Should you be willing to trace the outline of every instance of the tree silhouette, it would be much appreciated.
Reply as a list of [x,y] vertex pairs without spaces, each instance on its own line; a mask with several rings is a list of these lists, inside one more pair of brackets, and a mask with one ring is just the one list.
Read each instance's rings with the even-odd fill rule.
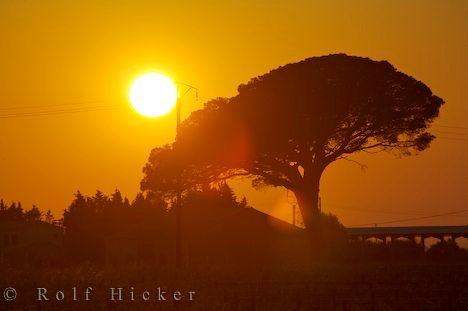
[[34,205],[33,206],[30,210],[29,210],[24,213],[24,216],[26,220],[31,221],[40,221],[42,217],[42,214],[40,210]]
[[237,95],[231,98],[219,98],[206,103],[203,109],[193,112],[189,118],[183,122],[174,147],[177,153],[165,146],[165,157],[159,157],[153,152],[144,171],[145,177],[142,183],[142,189],[152,189],[161,175],[164,161],[176,161],[192,174],[186,174],[204,181],[241,175],[252,177],[254,186],[265,185],[286,187],[295,194],[306,228],[310,229],[317,225],[320,214],[318,207],[319,182],[323,172],[329,164],[358,152],[376,152],[386,150],[394,150],[406,156],[428,148],[434,137],[427,129],[439,114],[443,100],[433,94],[425,84],[397,70],[388,61],[376,61],[366,58],[337,54],[320,57],[315,57],[281,67],[239,86]]
[[31,209],[27,210],[23,209],[21,202],[12,202],[9,207],[5,204],[3,200],[0,200],[0,221],[9,221],[22,222],[26,221],[31,222],[38,222],[42,221],[52,223],[54,220],[53,215],[49,209],[45,214],[34,204]]
[[154,197],[144,196],[140,192],[136,197],[134,201],[130,204],[128,199],[123,197],[120,191],[117,188],[112,194],[107,195],[101,191],[97,190],[94,196],[84,196],[79,190],[75,195],[74,199],[68,208],[64,210],[63,219],[65,246],[68,253],[74,260],[80,260],[98,262],[104,260],[105,254],[105,242],[107,238],[122,231],[129,232],[136,232],[141,229],[147,228],[149,221],[151,225],[162,226],[166,219],[165,215],[167,209],[163,202]]
[[151,152],[148,161],[143,169],[144,177],[140,184],[141,189],[151,196],[164,199],[167,203],[173,202],[176,196],[177,186],[177,175],[179,172],[182,176],[181,181],[181,189],[184,195],[191,191],[201,190],[211,182],[216,181],[216,177],[222,173],[212,166],[211,170],[205,170],[205,165],[188,165],[186,158],[179,153],[174,152],[174,146],[168,144],[161,147],[154,148]]
[[50,224],[54,224],[55,220],[55,218],[51,211],[52,210],[47,210],[47,211],[44,215],[44,220],[45,222]]

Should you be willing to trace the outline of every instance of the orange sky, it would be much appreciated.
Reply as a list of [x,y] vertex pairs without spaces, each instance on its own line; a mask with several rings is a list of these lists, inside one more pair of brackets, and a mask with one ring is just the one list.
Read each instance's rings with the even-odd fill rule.
[[[29,1],[3,0],[0,4],[0,196],[8,201],[20,199],[27,208],[36,203],[41,209],[51,209],[58,215],[70,202],[76,189],[91,195],[98,188],[106,192],[118,188],[132,199],[138,189],[142,169],[151,148],[174,140],[175,114],[158,119],[147,119],[135,113],[128,105],[127,92],[132,79],[144,72],[158,71],[199,88],[200,102],[189,94],[183,104],[183,117],[212,97],[234,95],[238,84],[281,65],[308,57],[340,52],[390,61],[400,70],[421,80],[446,101],[438,125],[467,127],[468,17],[468,1],[360,1],[358,7],[355,1],[273,1],[179,1],[169,4],[163,1]],[[326,171],[321,184],[324,209],[338,215],[345,225],[370,223],[467,209],[468,175],[468,129],[438,129],[446,139],[437,139],[429,150],[416,157],[399,159],[389,154],[355,157],[369,167],[364,172],[351,162],[337,162]],[[291,211],[285,198],[285,190],[251,191],[246,184],[235,183],[239,193],[245,193],[255,207],[289,219]],[[402,223],[400,225],[445,224],[468,224],[468,213]],[[56,112],[60,114],[22,117],[18,114],[39,111]],[[71,108],[104,110],[62,114],[59,110]],[[75,106],[45,106],[79,103]]]

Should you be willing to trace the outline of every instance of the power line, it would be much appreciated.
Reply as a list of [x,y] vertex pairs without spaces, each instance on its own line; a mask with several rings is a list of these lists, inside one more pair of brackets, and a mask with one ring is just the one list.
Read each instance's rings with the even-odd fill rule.
[[432,132],[443,134],[456,135],[468,135],[468,132],[461,132],[445,131],[433,130]]
[[[363,213],[361,212],[368,213],[389,214],[397,215],[416,216],[426,217],[427,216],[423,213],[419,212],[415,213],[410,213],[378,209],[380,210],[362,208],[350,205],[337,203],[326,203],[325,206],[332,206],[332,209],[328,209],[331,211],[336,209],[346,211],[356,212]],[[465,216],[468,217],[468,215]],[[446,215],[449,216],[451,215]]]
[[447,125],[431,125],[434,127],[449,128],[453,129],[457,129],[468,130],[468,127],[459,126]]
[[445,140],[458,141],[468,142],[468,139],[459,138],[453,137],[437,137],[436,140],[439,139]]
[[363,208],[347,205],[332,203],[326,203],[325,206],[332,206],[334,211],[336,209],[340,210],[358,212],[372,213],[387,214],[397,215],[416,216],[425,216],[424,214],[418,213],[409,213],[386,210],[384,210],[378,209],[380,210],[369,209]]
[[16,113],[4,114],[0,114],[0,119],[16,118],[27,117],[46,116],[64,114],[69,114],[85,112],[100,111],[106,110],[110,110],[122,107],[122,105],[115,104],[117,105],[98,106],[94,107],[88,107],[68,109],[53,110],[49,110],[33,112]]
[[86,105],[100,103],[118,102],[120,100],[96,100],[94,101],[84,101],[80,102],[62,103],[57,104],[39,105],[22,106],[18,106],[0,107],[0,111],[14,110],[29,109],[38,109],[54,107],[69,106]]
[[[26,106],[14,107],[6,107],[0,108],[0,111],[6,111],[6,113],[0,113],[0,119],[24,117],[47,116],[52,115],[67,114],[81,112],[90,112],[95,111],[108,110],[118,108],[126,106],[122,104],[123,103],[110,105],[92,106],[87,106],[87,105],[99,103],[103,103],[122,102],[115,100],[103,100],[99,101],[91,101],[71,103],[58,104],[44,105]],[[25,109],[30,109],[33,111],[24,111],[26,112],[14,111],[15,110],[23,110]],[[59,109],[42,109],[45,108],[54,108],[52,107],[63,108]]]
[[[90,112],[114,109],[124,105],[120,104],[101,106],[86,106],[89,105],[103,103],[120,102],[117,100],[96,100],[94,101],[87,101],[45,105],[36,105],[12,107],[0,107],[0,111],[6,111],[6,114],[0,114],[0,119],[30,117],[47,116],[65,114],[71,114],[85,112]],[[461,136],[463,137],[437,137],[438,139],[455,141],[468,142],[463,136],[468,135],[468,132],[448,131],[432,130],[436,133]],[[433,125],[433,127],[468,130],[468,127],[449,125]],[[26,109],[31,109],[35,111],[18,112],[14,110],[24,110]],[[63,109],[41,110],[45,108],[54,108],[63,107]],[[209,101],[210,99],[203,97],[199,97],[205,100]],[[69,109],[64,107],[72,107]]]
[[420,220],[438,217],[447,216],[468,212],[468,208],[463,210],[455,211],[441,214],[437,214],[419,217],[402,219],[389,221],[370,223],[353,225],[348,227],[359,227],[372,226],[376,226],[384,224],[388,224],[404,222]]

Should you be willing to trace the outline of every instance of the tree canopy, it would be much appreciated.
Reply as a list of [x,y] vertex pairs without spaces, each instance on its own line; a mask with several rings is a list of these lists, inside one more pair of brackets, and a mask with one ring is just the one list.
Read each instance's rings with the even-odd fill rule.
[[176,144],[164,147],[164,157],[159,148],[154,150],[144,170],[143,190],[155,189],[164,176],[170,176],[167,168],[180,166],[184,168],[184,178],[192,183],[209,181],[239,175],[250,176],[255,185],[281,186],[293,191],[297,198],[306,227],[313,227],[313,220],[318,213],[317,205],[320,177],[330,163],[358,152],[375,152],[387,150],[394,150],[404,155],[410,155],[426,149],[435,137],[429,130],[430,125],[439,114],[439,110],[444,101],[433,93],[424,83],[396,69],[388,61],[376,61],[366,58],[337,54],[312,58],[280,67],[239,86],[237,95],[231,98],[218,98],[206,103],[204,108],[194,112],[183,123],[178,134]]
[[21,202],[12,202],[9,206],[0,198],[0,221],[18,221],[20,222],[25,221],[34,222],[43,221],[52,224],[55,220],[50,210],[48,210],[44,214],[37,206],[33,205],[31,209],[27,210],[23,209]]

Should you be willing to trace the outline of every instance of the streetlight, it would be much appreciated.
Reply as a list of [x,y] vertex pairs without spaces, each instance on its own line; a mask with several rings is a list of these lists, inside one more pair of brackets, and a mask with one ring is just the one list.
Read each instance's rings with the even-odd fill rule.
[[[176,142],[179,133],[181,121],[181,100],[190,90],[195,90],[198,99],[198,91],[196,87],[180,82],[175,83],[165,76],[157,73],[148,73],[139,77],[133,82],[129,92],[130,102],[137,112],[148,117],[158,117],[168,113],[176,105]],[[176,264],[178,267],[182,266],[182,210],[181,198],[182,188],[182,184],[181,167],[177,173],[176,188]],[[182,95],[178,95],[178,93],[176,85],[181,85],[185,87],[185,91]]]

